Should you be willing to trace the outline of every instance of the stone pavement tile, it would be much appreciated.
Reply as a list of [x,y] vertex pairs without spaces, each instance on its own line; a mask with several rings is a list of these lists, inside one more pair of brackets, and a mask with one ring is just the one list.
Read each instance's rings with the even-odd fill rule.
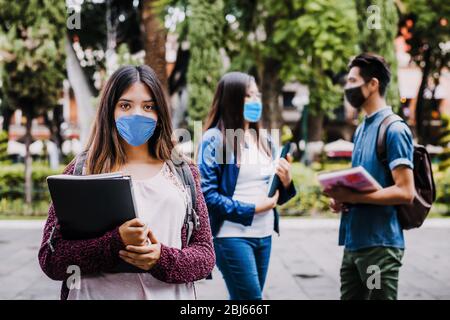
[[30,228],[21,229],[15,227],[11,229],[0,228],[0,257],[2,262],[0,265],[0,298],[3,299],[21,299],[21,293],[25,294],[36,285],[43,283],[49,283],[46,276],[42,272],[39,266],[38,259],[38,252],[40,244],[41,230]]
[[324,232],[317,230],[306,232],[303,230],[284,230],[292,234],[303,232],[296,235],[298,241],[292,240],[294,249],[289,256],[290,273],[297,275],[297,282],[311,299],[334,299],[338,298],[339,283],[338,280],[340,261],[342,254],[342,249],[329,244],[336,242],[332,239],[335,236],[333,232]]
[[43,229],[46,221],[45,219],[38,219],[36,220],[0,220],[0,233],[1,235],[2,229],[11,230],[39,230],[42,232]]
[[430,276],[443,282],[450,284],[450,273],[447,268],[443,268],[443,266],[450,266],[450,256],[449,252],[450,246],[448,242],[450,238],[450,230],[445,230],[439,229],[433,230],[427,229],[421,230],[417,230],[405,232],[406,243],[405,260],[408,263],[413,263],[416,268],[430,274]]
[[[399,294],[399,299],[438,299],[450,292],[448,277],[450,276],[448,270],[450,255],[450,229],[446,220],[443,224],[445,228],[436,223],[430,223],[419,229],[405,232],[407,248],[400,275]],[[302,252],[308,252],[307,260],[312,264],[318,264],[322,270],[336,280],[336,288],[339,289],[339,269],[342,256],[342,248],[338,249],[337,244],[337,224],[329,223],[313,222],[314,228],[309,229],[306,227],[308,223],[299,219],[294,223],[284,224],[284,227],[299,230],[297,242],[302,240],[302,231],[308,235],[308,241]],[[315,295],[315,290],[320,291],[320,285],[305,287],[314,281],[306,282],[302,280],[300,284],[306,292],[316,299],[320,297]],[[334,239],[329,237],[335,232]],[[441,283],[433,279],[437,277]],[[316,253],[321,250],[322,254]],[[310,249],[314,245],[314,250]]]
[[[305,221],[305,219],[281,219],[281,238],[275,235],[273,239],[273,249],[264,294],[264,299],[339,299],[339,270],[342,257],[342,247],[337,247],[337,220],[318,221]],[[0,295],[0,299],[59,299],[60,283],[47,278],[40,269],[37,259],[37,252],[42,234],[42,222],[25,223],[21,230],[21,222],[5,224],[0,220]],[[450,299],[450,273],[448,269],[450,262],[450,225],[442,227],[437,221],[426,225],[422,228],[405,232],[407,249],[400,273],[399,299]],[[196,287],[198,299],[228,299],[228,294],[221,273],[215,268],[213,272],[213,280],[202,280],[196,283]]]
[[309,299],[316,300],[339,300],[339,287],[336,282],[332,279],[326,276],[316,276],[318,277],[306,278],[297,277],[297,282],[300,287],[308,294]]
[[424,228],[405,232],[406,249],[402,267],[400,271],[399,298],[412,299],[415,297],[422,299],[437,299],[450,293],[450,272],[447,270],[450,265],[450,244],[448,241],[450,234],[449,230],[438,228]]
[[307,254],[310,261],[315,263],[319,268],[321,272],[333,278],[339,278],[339,272],[343,251],[342,247],[339,247],[331,241],[326,241],[325,234],[321,239],[319,234],[311,235],[311,243],[303,245],[304,250]]
[[399,283],[399,288],[405,287],[407,288],[409,287],[415,289],[416,292],[421,292],[421,296],[424,296],[430,298],[435,299],[450,292],[450,288],[446,285],[438,280],[432,278],[429,274],[422,271],[418,269],[412,265],[408,265],[406,261],[404,265],[400,270]]
[[39,267],[34,257],[27,262],[23,265],[19,266],[10,274],[5,276],[5,275],[0,278],[0,298],[5,299],[12,299],[21,292],[31,287],[42,276],[42,272]]
[[406,283],[404,281],[400,280],[398,291],[398,299],[403,300],[434,300],[437,298],[436,297],[423,290],[416,287],[412,287]]
[[33,283],[27,288],[17,293],[14,297],[14,299],[19,300],[60,300],[60,295],[61,283],[60,281],[56,281],[49,279],[46,275],[42,274],[41,276],[37,277],[34,283]]
[[36,246],[32,245],[22,246],[17,248],[6,256],[2,256],[1,260],[2,262],[0,265],[0,276],[6,276],[14,272],[19,266],[23,266],[27,264],[34,259],[37,264],[38,260],[38,250]]
[[225,283],[220,272],[216,265],[212,273],[212,279],[207,280],[207,279],[200,280],[195,283],[197,298],[199,300],[228,300],[228,294]]
[[283,241],[276,236],[273,239],[272,255],[271,255],[269,267],[263,295],[263,299],[284,300],[298,299],[299,300],[308,299],[307,294],[296,284],[294,275],[289,270],[290,264],[286,261],[286,257],[283,253],[285,252],[281,248]]
[[4,261],[9,258],[10,255],[16,252],[21,249],[25,245],[30,245],[36,237],[35,236],[36,230],[30,230],[28,233],[23,230],[10,230],[0,229],[0,261]]

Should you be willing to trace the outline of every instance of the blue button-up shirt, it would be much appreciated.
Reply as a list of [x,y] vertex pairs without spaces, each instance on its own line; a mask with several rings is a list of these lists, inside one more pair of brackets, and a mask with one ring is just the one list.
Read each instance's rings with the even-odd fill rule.
[[[353,251],[365,248],[378,246],[404,248],[404,239],[402,229],[398,221],[396,208],[392,206],[365,204],[351,205],[348,212],[342,214],[339,235],[339,245],[344,245],[346,250]],[[376,113],[367,116],[357,129],[354,136],[354,149],[352,155],[352,167],[362,166],[379,182],[382,187],[387,187],[393,184],[391,173],[377,158],[376,149],[376,142],[379,125],[386,116],[393,113],[390,107],[379,109]],[[389,168],[391,171],[398,166],[403,165],[413,168],[413,141],[411,132],[408,126],[403,121],[398,121],[391,124],[386,134],[386,149]]]

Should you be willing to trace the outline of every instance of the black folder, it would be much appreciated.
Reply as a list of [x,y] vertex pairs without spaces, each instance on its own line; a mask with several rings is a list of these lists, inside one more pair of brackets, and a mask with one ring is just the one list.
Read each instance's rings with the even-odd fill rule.
[[132,181],[130,176],[125,176],[120,173],[114,173],[110,174],[104,174],[80,176],[70,175],[56,175],[47,177],[47,182],[57,218],[61,228],[61,232],[64,239],[72,240],[89,239],[99,237],[118,226],[129,220],[136,218],[136,208],[133,196],[132,185]]
[[[133,195],[132,181],[130,176],[118,172],[112,173],[80,176],[72,175],[55,175],[47,177],[47,182],[54,207],[56,216],[60,225],[62,237],[67,240],[79,240],[97,238],[127,221],[137,217],[137,209]],[[111,272],[146,272],[125,262],[121,261]]]

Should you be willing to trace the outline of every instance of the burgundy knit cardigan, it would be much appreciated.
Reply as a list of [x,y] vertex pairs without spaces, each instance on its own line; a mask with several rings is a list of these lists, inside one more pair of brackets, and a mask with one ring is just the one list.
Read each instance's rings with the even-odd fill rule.
[[[69,291],[65,281],[71,274],[67,272],[69,265],[76,265],[80,268],[82,275],[92,274],[109,271],[120,261],[119,250],[126,249],[119,234],[119,226],[98,238],[85,240],[63,240],[52,203],[49,208],[48,217],[44,229],[42,243],[38,255],[41,268],[46,275],[54,280],[62,281],[61,299],[66,301]],[[157,279],[169,283],[186,283],[196,281],[207,277],[211,272],[215,264],[215,256],[207,208],[201,189],[199,171],[195,165],[190,164],[196,187],[196,208],[200,221],[200,230],[193,230],[189,245],[186,243],[187,237],[187,231],[184,225],[181,231],[182,249],[174,248],[161,244],[161,255],[159,260],[148,272]],[[74,168],[74,160],[64,170],[64,174],[73,174]]]

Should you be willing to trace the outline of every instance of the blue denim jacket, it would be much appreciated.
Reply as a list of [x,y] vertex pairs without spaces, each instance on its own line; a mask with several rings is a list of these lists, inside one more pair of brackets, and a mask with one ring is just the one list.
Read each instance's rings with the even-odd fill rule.
[[[402,121],[395,122],[388,127],[386,138],[386,146],[388,165],[388,169],[378,160],[376,152],[376,142],[379,125],[386,116],[393,113],[391,108],[387,107],[380,110],[365,119],[355,132],[354,141],[354,148],[352,156],[352,167],[363,166],[379,183],[384,188],[393,184],[392,176],[390,171],[401,165],[413,168],[413,141],[411,132],[407,125]],[[388,206],[368,204],[357,204],[350,206],[349,213],[342,213],[339,236],[339,245],[344,245],[346,250],[352,251],[377,246],[404,248],[404,241],[403,232],[397,217],[397,210],[395,206]]]
[[[224,221],[227,220],[247,226],[251,226],[255,212],[255,204],[251,203],[247,203],[232,199],[236,185],[239,172],[239,168],[236,164],[234,155],[230,155],[230,161],[220,163],[217,159],[216,151],[221,150],[222,140],[222,134],[220,130],[216,128],[210,128],[203,135],[198,154],[197,162],[201,176],[201,185],[209,213],[211,228],[213,236],[216,236]],[[278,204],[281,205],[296,195],[296,190],[293,182],[286,190],[280,183]],[[274,212],[275,218],[274,229],[279,235],[279,215],[275,207]],[[269,143],[272,149],[272,156],[274,160],[277,155],[277,149],[269,137]]]

